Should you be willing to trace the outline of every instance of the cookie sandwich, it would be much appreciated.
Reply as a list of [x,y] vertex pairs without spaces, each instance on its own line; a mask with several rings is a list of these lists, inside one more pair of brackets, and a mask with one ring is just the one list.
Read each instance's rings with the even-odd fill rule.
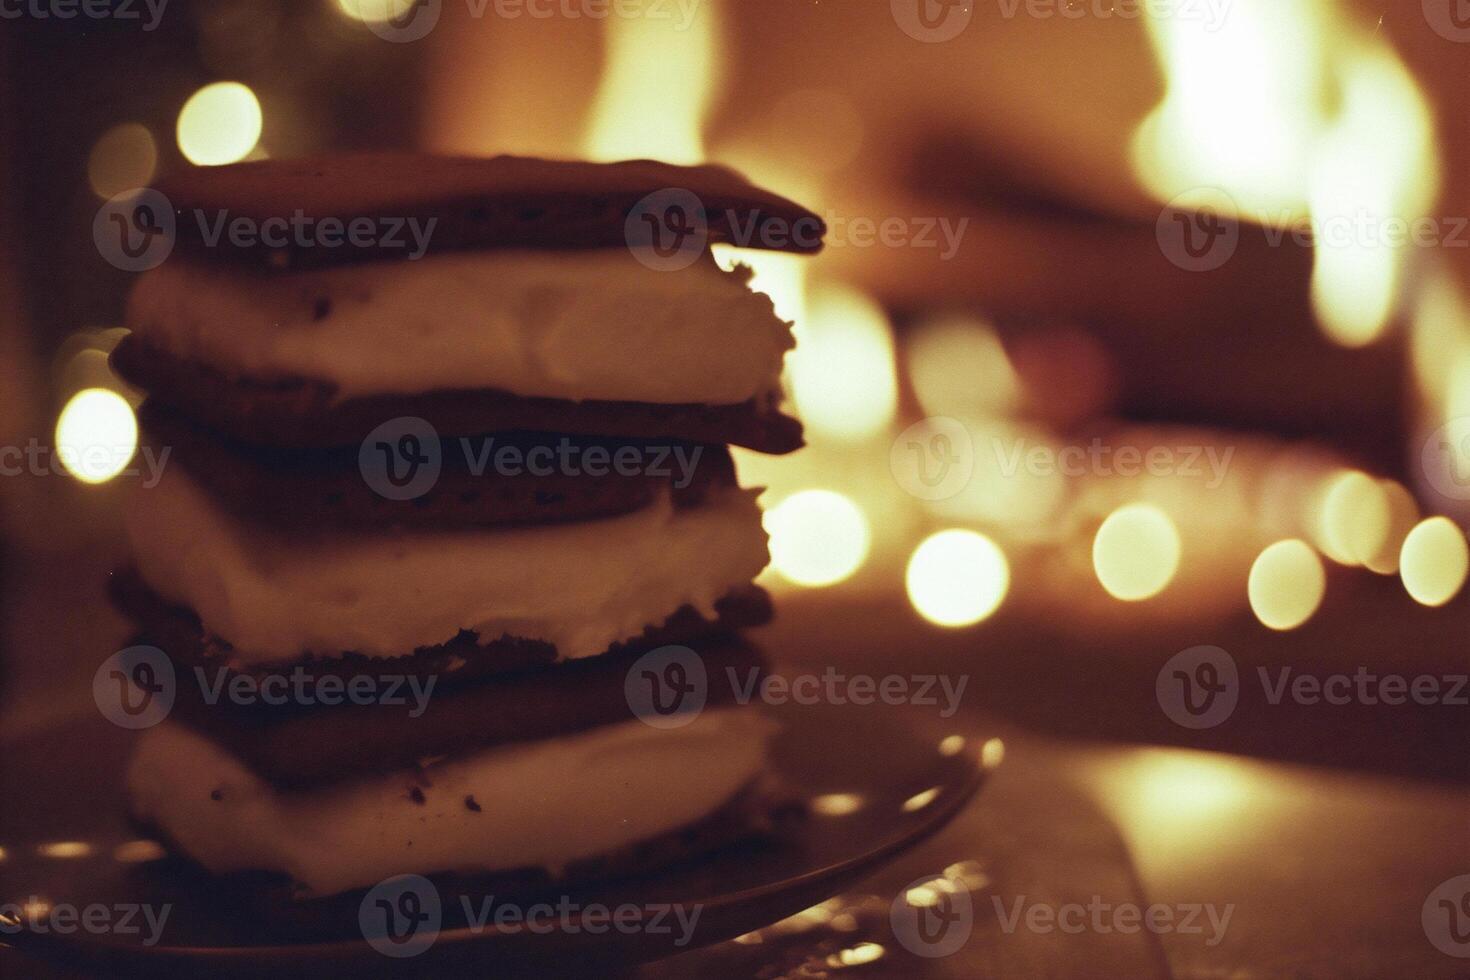
[[[720,242],[808,251],[820,246],[820,219],[723,168],[392,155],[249,163],[192,172],[158,186],[175,211],[174,252],[136,281],[114,367],[149,396],[139,414],[144,438],[171,453],[157,485],[135,489],[126,514],[133,564],[113,577],[113,597],[173,666],[180,694],[170,718],[140,734],[127,781],[134,816],[209,873],[268,875],[300,900],[351,893],[404,873],[444,880],[544,880],[642,870],[749,834],[770,810],[764,777],[773,724],[742,693],[765,664],[738,631],[770,619],[770,598],[753,583],[769,559],[756,491],[739,487],[728,446],[785,454],[801,446],[801,425],[782,411],[779,376],[792,333],[743,270],[722,270],[708,248]],[[678,229],[682,245],[645,253],[638,227]],[[418,229],[409,250],[384,241],[390,228]]]

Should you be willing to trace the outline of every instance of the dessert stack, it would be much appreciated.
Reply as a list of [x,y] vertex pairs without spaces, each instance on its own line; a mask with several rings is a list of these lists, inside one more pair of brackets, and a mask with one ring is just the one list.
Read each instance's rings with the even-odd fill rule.
[[[547,880],[637,870],[747,834],[760,820],[770,721],[737,693],[762,660],[737,631],[770,618],[770,599],[752,581],[769,560],[755,491],[738,487],[727,446],[784,454],[801,446],[800,425],[780,412],[779,372],[792,334],[743,271],[718,268],[707,245],[722,242],[813,251],[822,231],[816,216],[722,168],[397,155],[249,163],[188,173],[158,186],[177,218],[173,254],[136,281],[114,369],[149,395],[139,414],[145,438],[170,454],[158,484],[134,489],[126,517],[134,564],[114,576],[114,598],[174,666],[179,697],[168,719],[140,734],[127,777],[133,816],[209,873],[264,872],[302,899],[353,893],[402,874]],[[671,221],[657,203],[697,201]],[[671,250],[657,240],[666,226],[685,239]]]

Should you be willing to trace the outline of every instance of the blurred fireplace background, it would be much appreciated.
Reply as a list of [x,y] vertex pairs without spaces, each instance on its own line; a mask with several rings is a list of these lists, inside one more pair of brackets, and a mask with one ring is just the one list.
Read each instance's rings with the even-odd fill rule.
[[[126,436],[130,399],[104,366],[130,277],[101,260],[89,232],[102,200],[182,164],[384,147],[726,163],[828,215],[833,242],[815,261],[739,253],[799,333],[786,380],[811,446],[791,459],[739,458],[745,482],[768,485],[779,642],[949,650],[1005,677],[1000,659],[1052,662],[1053,688],[997,693],[998,703],[1052,726],[1130,659],[1221,641],[1248,664],[1291,655],[1331,663],[1453,664],[1466,621],[1462,582],[1444,522],[1432,523],[1400,569],[1401,546],[1419,521],[1444,513],[1464,522],[1470,461],[1470,234],[1455,219],[1470,214],[1469,47],[1437,31],[1420,0],[1230,0],[1173,7],[1001,1],[933,8],[964,28],[943,42],[905,30],[900,1],[701,0],[497,5],[445,0],[427,37],[393,44],[378,29],[400,0],[173,0],[152,32],[125,21],[7,21],[0,28],[4,216],[0,382],[6,444]],[[7,650],[54,649],[85,675],[104,653],[67,646],[110,615],[97,597],[118,546],[115,502],[125,480],[103,472],[5,479]],[[1293,228],[1434,219],[1436,245],[1308,241]],[[1221,232],[1235,244],[1227,260],[1198,271],[1168,245],[1169,228]],[[1309,545],[1307,557],[1269,549],[1291,538]],[[1162,471],[1120,463],[1156,452]],[[1111,691],[1125,714],[1134,688]],[[954,464],[965,478],[927,479]],[[122,399],[76,398],[99,387]]]

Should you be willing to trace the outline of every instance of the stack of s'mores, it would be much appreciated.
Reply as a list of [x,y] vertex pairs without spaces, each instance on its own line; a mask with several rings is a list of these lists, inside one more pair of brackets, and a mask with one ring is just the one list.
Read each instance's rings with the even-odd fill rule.
[[[114,577],[114,597],[174,665],[180,694],[170,717],[141,735],[127,776],[133,815],[210,873],[268,872],[305,897],[354,892],[401,874],[481,876],[631,871],[744,834],[758,816],[772,723],[737,694],[762,661],[736,632],[770,618],[770,598],[752,583],[769,558],[755,492],[737,486],[728,445],[781,454],[801,446],[801,426],[780,411],[779,372],[793,336],[743,270],[721,270],[708,244],[820,241],[817,217],[725,169],[638,162],[605,165],[508,158],[473,160],[402,154],[251,163],[192,172],[160,185],[177,219],[173,254],[136,281],[114,369],[149,395],[140,413],[145,439],[170,452],[159,483],[133,492],[126,517],[134,564]],[[693,651],[703,675],[695,706],[675,723],[653,718],[695,685],[687,661],[670,674],[648,658]],[[657,206],[664,199],[699,203],[672,221]],[[693,242],[660,242],[665,229]]]

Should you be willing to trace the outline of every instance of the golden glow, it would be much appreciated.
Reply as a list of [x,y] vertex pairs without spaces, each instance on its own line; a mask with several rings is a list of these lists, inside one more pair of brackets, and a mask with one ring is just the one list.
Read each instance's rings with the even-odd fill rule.
[[1380,484],[1388,504],[1388,529],[1377,552],[1365,559],[1364,564],[1378,574],[1391,575],[1398,573],[1400,555],[1403,543],[1408,534],[1421,518],[1421,513],[1417,503],[1406,487],[1394,480],[1382,480]]
[[200,165],[221,165],[243,160],[256,146],[262,133],[263,123],[262,109],[253,91],[242,83],[230,81],[212,83],[201,88],[190,97],[179,113],[177,124],[177,139],[180,150],[190,162]]
[[753,271],[750,288],[771,298],[775,312],[783,321],[800,323],[806,320],[806,272],[811,259],[805,256],[757,249],[743,249],[716,242],[710,248],[717,264],[727,272],[742,264]]
[[1448,603],[1461,591],[1470,572],[1470,548],[1461,529],[1446,517],[1434,517],[1422,522],[1411,531],[1404,541],[1400,561],[1400,572],[1405,588],[1414,600],[1426,606],[1435,607]]
[[[1137,855],[1143,873],[1152,881],[1176,881],[1205,862],[1259,846],[1261,840],[1272,837],[1273,823],[1281,818],[1283,798],[1293,784],[1266,765],[1233,756],[1184,750],[1150,748],[1107,753],[1084,774],[1106,812],[1112,817]],[[1201,839],[1213,841],[1209,849],[1201,850]]]
[[1068,491],[1067,478],[1058,467],[1036,467],[1031,460],[1031,453],[1046,452],[1048,460],[1055,460],[1060,449],[1046,432],[997,418],[967,419],[959,420],[969,434],[968,453],[973,463],[967,484],[950,498],[929,502],[932,511],[957,521],[981,521],[1004,526],[1009,536],[1024,538],[1045,538],[1056,535],[1058,526],[1054,518]]
[[952,529],[936,533],[921,543],[910,558],[906,573],[907,592],[914,609],[927,620],[941,626],[954,628],[972,625],[990,617],[1000,605],[1009,590],[1010,578],[1009,564],[1003,551],[990,538],[970,530]]
[[1389,535],[1392,516],[1389,495],[1380,482],[1359,471],[1340,471],[1327,479],[1323,492],[1319,521],[1319,530],[1325,552],[1339,563],[1355,566],[1363,564],[1380,553]]
[[165,852],[161,845],[152,840],[141,839],[128,842],[117,846],[113,852],[113,857],[117,862],[130,864],[143,863],[160,859],[165,856]]
[[74,841],[60,841],[37,846],[37,852],[40,856],[61,859],[74,859],[87,857],[93,852],[90,845],[84,842]]
[[850,793],[834,793],[821,795],[812,799],[809,804],[813,812],[825,816],[845,816],[857,812],[866,804],[862,795]]
[[950,735],[941,740],[939,747],[940,754],[946,757],[952,757],[958,754],[964,750],[966,743],[966,739],[960,735]]
[[95,484],[106,482],[116,476],[127,466],[136,448],[138,431],[135,416],[129,403],[115,392],[101,388],[89,388],[77,393],[67,403],[58,417],[55,434],[58,457],[70,473],[81,482]]
[[1132,152],[1139,179],[1161,200],[1169,200],[1190,189],[1218,187],[1233,196],[1243,211],[1259,215],[1276,208],[1301,209],[1310,158],[1309,134],[1315,131],[1323,111],[1324,33],[1313,8],[1300,0],[1234,0],[1216,25],[1202,19],[1166,15],[1146,16],[1145,22],[1166,78],[1166,97],[1135,133]]
[[1388,43],[1325,0],[1236,0],[1220,11],[1219,22],[1157,13],[1145,4],[1146,24],[1167,80],[1166,98],[1135,132],[1132,149],[1134,169],[1142,183],[1162,202],[1201,188],[1222,190],[1243,214],[1267,225],[1299,227],[1310,216],[1314,242],[1313,304],[1324,331],[1343,346],[1361,346],[1379,338],[1390,321],[1402,294],[1407,248],[1387,222],[1412,222],[1425,214],[1436,194],[1438,176],[1431,116],[1425,99]]
[[1344,346],[1359,347],[1379,339],[1393,314],[1401,291],[1405,257],[1416,251],[1405,234],[1400,241],[1389,222],[1411,222],[1427,213],[1438,184],[1432,149],[1433,136],[1429,109],[1406,69],[1389,49],[1385,48],[1347,52],[1336,67],[1342,86],[1341,111],[1317,145],[1310,182],[1309,205],[1316,231],[1312,299],[1317,316],[1328,336]]
[[936,877],[909,889],[904,893],[906,905],[917,908],[926,908],[936,906],[944,894],[954,894],[966,886],[965,881],[947,875]]
[[990,876],[983,865],[974,860],[964,860],[951,864],[945,868],[943,873],[945,879],[954,883],[958,886],[973,892],[987,887],[990,882]]
[[849,498],[833,491],[814,489],[796,493],[765,513],[764,524],[770,538],[771,564],[775,571],[791,582],[810,587],[830,586],[851,577],[868,557],[871,535],[867,519],[862,510]]
[[814,435],[846,441],[864,440],[884,431],[894,420],[897,406],[897,385],[893,343],[887,319],[876,303],[852,289],[833,285],[814,290],[809,300],[807,317],[795,325],[797,347],[786,358],[793,395],[803,422]]
[[[716,34],[716,13],[702,9],[681,30],[665,17],[620,15],[606,19],[606,45],[603,75],[593,106],[585,150],[590,159],[608,161],[636,158],[651,158],[679,164],[704,163],[705,152],[701,135],[701,125],[720,78]],[[657,0],[640,0],[647,5]]]
[[1142,601],[1161,593],[1174,578],[1179,568],[1182,547],[1179,533],[1170,517],[1152,504],[1130,504],[1116,510],[1103,521],[1093,542],[1093,565],[1099,581],[1110,595],[1125,601]]
[[991,738],[984,743],[981,750],[981,763],[987,769],[992,769],[1001,764],[1005,755],[1005,744],[1001,738]]
[[419,0],[337,0],[338,9],[344,15],[354,20],[367,23],[381,23],[406,14]]
[[88,162],[88,178],[93,191],[100,197],[106,199],[147,185],[153,178],[157,162],[157,149],[152,135],[146,127],[137,123],[123,123],[113,127],[101,136],[91,150]]
[[1325,595],[1326,583],[1325,570],[1316,552],[1304,541],[1293,539],[1275,543],[1268,547],[1258,556],[1251,569],[1248,582],[1248,595],[1251,607],[1258,619],[1269,628],[1280,631],[1292,630],[1307,622],[1320,606]]
[[839,967],[859,966],[874,962],[882,958],[886,951],[882,945],[874,942],[862,942],[850,948],[846,948],[828,957],[828,966]]
[[0,863],[7,859],[7,853],[4,847],[0,847]]
[[940,787],[932,787],[914,795],[904,802],[901,808],[904,813],[913,813],[928,806],[937,798],[940,792]]
[[1432,457],[1421,458],[1432,487],[1450,486],[1445,481],[1459,482],[1470,469],[1470,309],[1453,274],[1442,261],[1429,268],[1414,311],[1411,352],[1418,386],[1426,401],[1424,431],[1436,433],[1443,426],[1444,430]]
[[1010,413],[1020,401],[1021,384],[1001,341],[989,325],[975,318],[953,317],[922,324],[907,335],[905,344],[907,369],[919,404],[926,415],[961,416],[985,416]]

